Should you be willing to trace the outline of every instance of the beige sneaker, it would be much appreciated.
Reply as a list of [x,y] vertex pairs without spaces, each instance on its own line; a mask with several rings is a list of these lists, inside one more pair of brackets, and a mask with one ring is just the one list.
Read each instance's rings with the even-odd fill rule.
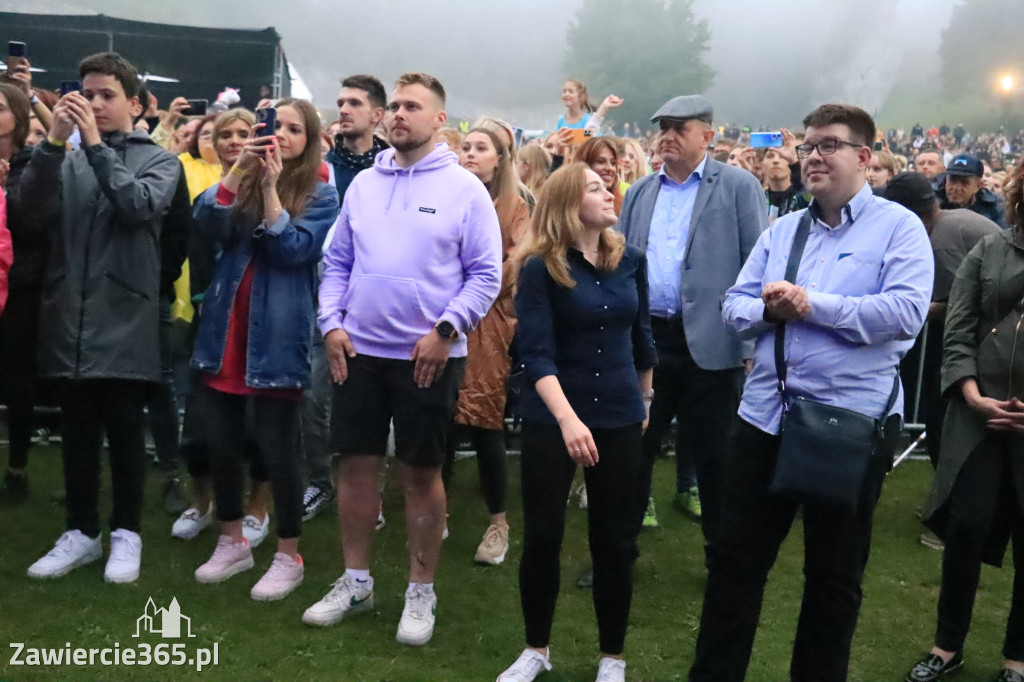
[[496,565],[501,564],[505,559],[509,545],[508,538],[509,526],[493,524],[488,527],[476,552],[475,559],[477,563]]

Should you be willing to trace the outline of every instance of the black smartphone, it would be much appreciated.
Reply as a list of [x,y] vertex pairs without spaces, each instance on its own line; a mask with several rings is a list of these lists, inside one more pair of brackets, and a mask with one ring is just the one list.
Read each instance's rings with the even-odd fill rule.
[[884,145],[882,141],[879,141],[874,143],[873,147],[873,151],[883,151],[884,149]]
[[184,114],[190,116],[205,116],[208,109],[208,100],[204,99],[199,99],[195,100],[187,100],[189,107],[182,112]]
[[25,42],[13,41],[9,41],[8,46],[8,57],[27,57],[27,45]]
[[257,129],[255,133],[256,137],[263,137],[275,135],[276,129],[276,109],[272,107],[257,109],[256,114],[257,123],[264,123],[263,127]]
[[67,81],[62,81],[60,85],[60,94],[62,97],[72,92],[80,92],[82,89],[82,82],[75,80],[71,80]]

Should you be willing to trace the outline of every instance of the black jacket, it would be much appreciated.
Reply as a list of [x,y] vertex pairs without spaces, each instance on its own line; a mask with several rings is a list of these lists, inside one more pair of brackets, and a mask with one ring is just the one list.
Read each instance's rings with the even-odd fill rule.
[[[10,172],[6,188],[8,227],[11,233],[14,252],[14,261],[9,273],[9,289],[12,294],[28,290],[37,290],[42,283],[47,251],[47,233],[39,227],[38,222],[30,219],[37,208],[23,201],[21,187],[22,177],[34,149],[30,147],[22,150],[10,159]],[[53,192],[58,190],[54,185]]]

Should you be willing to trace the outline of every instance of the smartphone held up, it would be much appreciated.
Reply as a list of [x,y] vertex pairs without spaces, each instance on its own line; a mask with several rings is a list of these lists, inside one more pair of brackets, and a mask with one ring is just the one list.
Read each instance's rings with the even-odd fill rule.
[[[276,117],[277,113],[275,108],[271,107],[261,108],[256,110],[256,119],[258,124],[263,124],[263,126],[257,129],[255,136],[258,138],[262,138],[274,136],[276,131]],[[271,144],[268,141],[263,144]]]

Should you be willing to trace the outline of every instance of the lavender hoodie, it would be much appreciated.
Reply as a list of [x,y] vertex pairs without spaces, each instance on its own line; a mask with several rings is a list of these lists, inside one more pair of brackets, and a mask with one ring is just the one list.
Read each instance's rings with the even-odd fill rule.
[[458,165],[457,156],[441,143],[432,152],[408,168],[400,168],[394,161],[395,150],[387,149],[378,154],[373,168],[360,172],[348,187],[332,242],[323,257],[324,271],[319,290],[319,329],[325,335],[338,327],[347,331],[357,353],[386,358],[409,360],[416,342],[442,320],[452,323],[460,335],[450,348],[450,357],[464,357],[467,351],[465,334],[476,326],[498,296],[501,282],[502,243],[496,213],[488,191],[476,176]]

